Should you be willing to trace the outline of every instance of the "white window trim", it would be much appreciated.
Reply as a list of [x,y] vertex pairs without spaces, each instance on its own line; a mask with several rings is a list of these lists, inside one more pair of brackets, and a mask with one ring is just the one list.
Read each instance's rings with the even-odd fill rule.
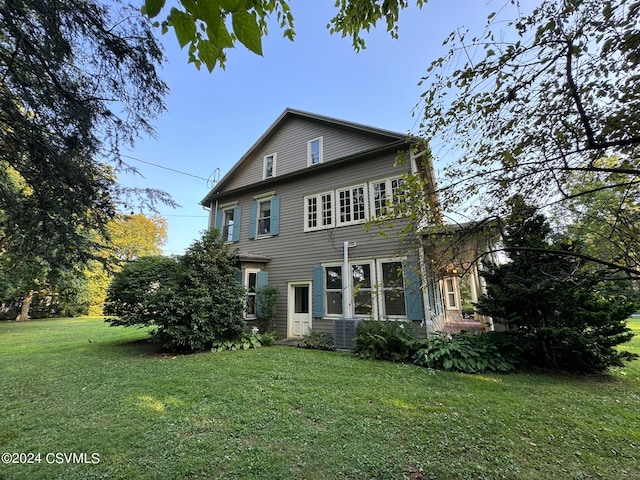
[[[369,192],[368,183],[362,183],[353,185],[346,187],[335,189],[335,197],[334,201],[335,205],[335,224],[337,227],[361,224],[365,222],[369,219]],[[340,192],[351,190],[361,187],[363,190],[364,218],[355,220],[343,221],[340,220]],[[351,207],[351,215],[353,219],[353,201]]]
[[[306,232],[327,229],[334,228],[336,223],[336,215],[335,192],[334,190],[328,191],[306,196],[304,198],[304,231]],[[331,198],[331,223],[327,225],[322,225],[323,218],[322,197],[328,194]],[[315,198],[317,205],[317,225],[314,227],[309,227],[308,223],[309,211],[308,199]]]
[[[228,218],[228,216],[227,212],[231,211],[232,212],[236,211],[235,210],[235,206],[228,206],[224,208],[222,208],[222,225],[221,223],[222,230],[221,234],[224,233],[224,229],[228,226],[227,222]],[[226,243],[233,243],[233,240],[228,239],[229,235],[227,230],[227,235],[224,239]],[[236,227],[236,220],[234,217],[234,221],[233,225],[235,229]],[[231,235],[233,238],[233,233]],[[239,223],[239,218],[238,221]]]
[[[323,135],[315,138],[308,141],[307,144],[307,166],[311,166],[323,163]],[[316,141],[319,141],[319,162],[316,164],[312,163],[311,144]]]
[[269,199],[277,195],[275,191],[269,191],[271,192],[267,192],[253,196],[253,199],[257,201],[261,201]]
[[[266,154],[263,158],[263,173],[262,177],[264,181],[265,180],[269,178],[272,178],[276,176],[276,172],[277,154],[275,151],[274,153],[267,155]],[[273,158],[272,175],[268,178],[266,174],[267,172],[267,159],[269,158]]]
[[[444,277],[442,281],[445,304],[447,310],[451,310],[456,311],[461,309],[460,307],[459,288],[458,277],[452,276]],[[450,294],[454,294],[455,306],[451,306],[449,303],[449,298]],[[448,291],[448,284],[447,280],[452,280],[453,291]]]
[[[246,307],[247,299],[249,295],[256,297],[257,295],[249,293],[249,275],[255,272],[256,276],[256,290],[257,288],[257,274],[262,271],[261,269],[249,268],[245,268],[243,274],[243,285],[247,290],[246,298],[245,299],[245,303],[244,318],[248,320],[254,320],[258,317],[254,314],[250,314],[246,311]],[[256,300],[254,297],[254,309],[256,305]]]
[[[397,180],[405,181],[402,176],[392,176],[394,177],[383,178],[376,180],[368,182],[369,186],[370,210],[370,217],[373,218],[376,216],[375,203],[375,199],[374,184],[378,184],[385,183],[385,204],[387,209],[392,210],[394,204],[393,200],[393,196],[392,181]],[[385,215],[384,213],[381,215]]]
[[[355,259],[349,261],[349,273],[348,280],[350,283],[350,290],[353,296],[354,290],[352,275],[352,269],[353,265],[368,264],[370,267],[371,283],[370,292],[371,290],[372,308],[370,316],[366,318],[378,318],[379,299],[378,297],[380,293],[377,280],[378,274],[377,259],[369,258],[364,259]],[[323,300],[324,304],[325,318],[345,318],[344,311],[340,314],[332,314],[328,313],[326,277],[326,268],[337,267],[343,268],[343,262],[328,262],[320,264],[324,269],[323,281],[325,282],[323,290],[324,294]],[[363,315],[359,315],[354,312],[348,312],[347,318],[358,317],[364,317]],[[344,278],[344,272],[342,275],[342,288],[343,296],[345,291]],[[355,310],[354,297],[350,302],[352,310]],[[406,319],[406,317],[401,317],[401,319]]]
[[[260,227],[259,229],[261,219],[260,214],[261,208],[261,204],[269,202],[271,203],[273,196],[266,196],[268,197],[263,197],[256,200],[257,204],[256,220],[255,231],[256,235],[255,238],[258,239],[271,237],[274,236],[270,233],[260,233]],[[273,217],[272,210],[272,205],[270,204],[270,214],[269,218],[270,222]]]
[[[405,315],[393,315],[387,316],[383,310],[385,306],[384,299],[384,291],[382,267],[383,263],[401,263],[406,260],[406,257],[392,257],[388,258],[376,258],[376,265],[377,283],[376,283],[378,299],[379,311],[377,310],[378,318],[399,321],[407,321],[406,308],[406,302],[405,305]],[[406,301],[406,291],[405,278],[404,265],[402,265],[403,271],[402,270],[403,280],[403,290],[405,293],[405,303]]]

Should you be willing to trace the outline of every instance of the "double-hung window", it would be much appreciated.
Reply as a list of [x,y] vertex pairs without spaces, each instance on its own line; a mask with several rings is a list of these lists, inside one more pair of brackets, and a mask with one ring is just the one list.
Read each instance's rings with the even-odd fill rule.
[[323,137],[318,137],[318,138],[311,140],[307,143],[307,160],[308,166],[316,165],[323,162]]
[[403,265],[401,261],[382,261],[380,264],[381,277],[382,303],[381,312],[384,317],[406,316],[405,291]]
[[245,310],[246,318],[251,319],[256,318],[256,304],[257,282],[258,270],[253,270],[247,269],[245,272],[245,286],[247,289],[245,304]]
[[373,306],[372,273],[371,264],[366,263],[351,265],[352,277],[353,312],[357,315],[365,315],[370,316],[373,312]]
[[334,226],[334,193],[331,191],[305,197],[305,221],[304,230],[308,231],[326,228],[330,228]]
[[258,203],[258,215],[257,236],[269,235],[271,230],[271,200],[269,199]]
[[458,283],[456,277],[448,277],[443,280],[444,283],[445,299],[447,309],[452,309],[454,310],[459,308],[458,297]]
[[279,219],[280,197],[270,194],[256,197],[251,206],[249,232],[249,238],[252,239],[277,235],[279,232]]
[[242,210],[240,206],[235,203],[222,206],[216,211],[215,227],[219,232],[223,240],[229,242],[238,242],[240,239],[240,227]]
[[338,211],[337,215],[338,225],[347,225],[361,222],[367,219],[366,190],[365,185],[350,187],[345,189],[337,190]]
[[325,285],[326,303],[327,307],[326,311],[328,315],[342,315],[343,307],[342,294],[343,296],[343,289],[342,266],[327,266],[325,269]]
[[223,240],[230,242],[234,240],[234,231],[235,217],[234,219],[235,208],[228,208],[223,210],[223,219],[222,232],[221,232]]

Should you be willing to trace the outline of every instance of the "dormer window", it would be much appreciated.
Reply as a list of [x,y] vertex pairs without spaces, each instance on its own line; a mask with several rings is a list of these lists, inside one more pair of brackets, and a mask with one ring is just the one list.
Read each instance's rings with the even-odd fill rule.
[[323,162],[323,145],[322,143],[323,137],[319,137],[309,141],[307,146],[308,162],[308,166],[316,165]]
[[274,153],[264,157],[263,164],[263,179],[266,179],[270,178],[275,177],[276,173],[276,153]]

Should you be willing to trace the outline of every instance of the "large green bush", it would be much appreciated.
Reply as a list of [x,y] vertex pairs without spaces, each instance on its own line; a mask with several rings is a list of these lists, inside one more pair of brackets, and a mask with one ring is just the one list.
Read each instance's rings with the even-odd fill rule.
[[354,351],[360,358],[382,360],[386,360],[396,362],[404,362],[409,360],[417,348],[417,338],[410,329],[409,324],[403,322],[370,320],[366,320],[358,323]]
[[512,372],[516,369],[517,357],[505,355],[499,351],[498,347],[493,340],[493,333],[476,334],[472,333],[459,333],[448,336],[444,335],[434,335],[425,340],[412,357],[414,364],[438,370],[445,370],[458,371],[466,373],[479,373],[488,372],[505,373]]
[[477,304],[480,313],[492,316],[496,323],[503,324],[510,334],[503,337],[504,347],[519,348],[525,361],[533,366],[574,371],[593,372],[603,371],[612,366],[620,366],[625,355],[615,347],[632,339],[632,334],[626,325],[626,319],[638,308],[638,294],[627,281],[612,282],[610,273],[584,261],[579,239],[551,238],[551,229],[542,215],[532,213],[528,207],[514,203],[514,210],[509,218],[504,237],[505,248],[510,261],[500,265],[488,264],[483,275],[487,283],[487,292]]
[[190,246],[185,254],[174,259],[161,257],[144,257],[128,264],[115,277],[109,289],[105,310],[111,317],[106,320],[113,325],[150,326],[152,340],[171,350],[201,350],[208,349],[223,341],[240,339],[245,329],[243,314],[245,289],[236,280],[237,269],[234,265],[234,256],[216,230],[205,233],[202,239]]

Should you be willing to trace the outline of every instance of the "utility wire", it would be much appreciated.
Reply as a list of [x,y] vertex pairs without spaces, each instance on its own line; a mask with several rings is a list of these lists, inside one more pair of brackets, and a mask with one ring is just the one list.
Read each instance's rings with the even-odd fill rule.
[[207,181],[208,183],[209,179],[188,173],[168,167],[151,162],[147,161],[134,157],[128,155],[120,154],[120,156],[126,158],[130,159],[146,164],[154,166],[159,168],[177,173],[183,175],[187,176],[206,181]]

